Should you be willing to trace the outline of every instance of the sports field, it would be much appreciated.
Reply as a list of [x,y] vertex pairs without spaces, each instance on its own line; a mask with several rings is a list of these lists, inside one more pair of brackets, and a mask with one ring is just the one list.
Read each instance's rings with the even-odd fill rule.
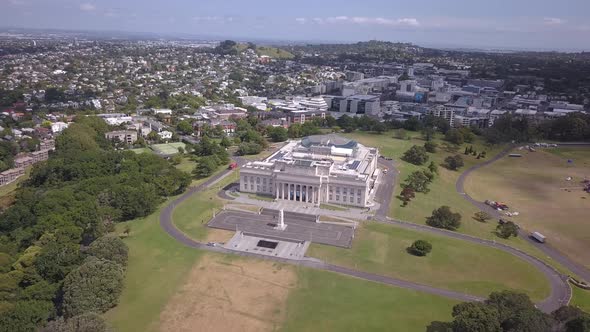
[[158,154],[163,155],[170,155],[178,153],[178,148],[180,147],[185,148],[185,144],[181,142],[171,142],[173,143],[154,144],[150,146],[151,149]]
[[[590,148],[585,147],[569,148],[538,149],[537,152],[514,151],[523,154],[522,158],[506,157],[471,174],[466,181],[465,190],[474,198],[482,201],[486,199],[505,202],[513,210],[521,214],[513,220],[528,230],[541,232],[546,236],[549,243],[559,249],[575,261],[590,268],[590,225],[589,221],[590,195],[582,191],[581,181],[586,177],[590,180]],[[567,177],[572,177],[572,181],[566,181]]]

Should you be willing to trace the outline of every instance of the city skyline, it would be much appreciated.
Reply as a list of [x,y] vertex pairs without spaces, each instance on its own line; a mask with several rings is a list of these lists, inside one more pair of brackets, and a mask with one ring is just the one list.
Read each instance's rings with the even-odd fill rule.
[[171,0],[164,4],[153,1],[130,0],[120,3],[113,0],[96,1],[54,0],[9,0],[0,5],[0,26],[43,29],[143,32],[173,35],[178,34],[223,37],[241,39],[261,39],[295,41],[328,41],[351,42],[373,39],[407,42],[428,46],[555,50],[590,50],[590,24],[584,23],[582,14],[590,10],[590,3],[577,0],[568,2],[568,7],[548,0],[536,1],[525,0],[513,2],[502,0],[484,5],[462,0],[453,0],[442,2],[427,0],[410,3],[399,1],[369,0],[362,3],[343,4],[332,0],[325,1],[320,5],[308,0],[278,5],[270,1],[264,0],[246,3],[232,0],[224,2],[202,1],[196,4],[186,0]]

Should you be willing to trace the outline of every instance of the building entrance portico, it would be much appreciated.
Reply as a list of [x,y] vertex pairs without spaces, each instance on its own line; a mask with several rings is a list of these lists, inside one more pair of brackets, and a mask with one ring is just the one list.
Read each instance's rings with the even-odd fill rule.
[[316,185],[301,184],[284,182],[277,182],[277,185],[275,189],[275,198],[279,199],[317,204],[320,202],[319,197],[319,187]]

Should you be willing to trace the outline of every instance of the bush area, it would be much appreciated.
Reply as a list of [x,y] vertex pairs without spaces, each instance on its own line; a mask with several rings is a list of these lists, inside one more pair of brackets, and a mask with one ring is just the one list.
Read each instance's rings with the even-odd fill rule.
[[537,308],[527,295],[510,291],[492,292],[485,302],[472,302],[455,305],[452,310],[453,322],[443,322],[435,321],[430,324],[426,331],[438,332],[489,331],[507,332],[512,331],[532,332],[543,331],[568,332],[577,332],[590,331],[590,315],[575,307],[569,306],[562,307],[550,314],[545,314]]
[[[47,161],[35,165],[28,180],[17,190],[15,203],[0,216],[0,330],[17,331],[34,330],[45,325],[48,320],[58,319],[54,326],[76,324],[71,319],[88,321],[83,315],[90,312],[101,313],[116,305],[122,286],[128,251],[126,245],[117,237],[108,236],[118,222],[145,216],[153,212],[163,198],[183,192],[190,182],[190,177],[155,155],[116,151],[104,138],[104,133],[110,129],[103,120],[93,117],[80,117],[56,139],[56,150]],[[103,326],[92,319],[96,326]]]

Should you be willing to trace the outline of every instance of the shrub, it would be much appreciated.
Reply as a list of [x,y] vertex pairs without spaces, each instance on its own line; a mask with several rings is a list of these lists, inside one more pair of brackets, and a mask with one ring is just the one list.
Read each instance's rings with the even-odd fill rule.
[[477,220],[481,222],[486,222],[492,218],[492,217],[489,213],[482,211],[478,211],[480,212],[476,212],[474,216],[476,220]]
[[432,249],[432,245],[428,242],[424,240],[416,240],[409,248],[409,252],[414,255],[419,256],[425,256],[429,253],[430,253]]
[[463,158],[459,155],[454,155],[456,156],[449,156],[445,158],[443,165],[446,168],[450,170],[456,170],[462,167],[464,164]]

